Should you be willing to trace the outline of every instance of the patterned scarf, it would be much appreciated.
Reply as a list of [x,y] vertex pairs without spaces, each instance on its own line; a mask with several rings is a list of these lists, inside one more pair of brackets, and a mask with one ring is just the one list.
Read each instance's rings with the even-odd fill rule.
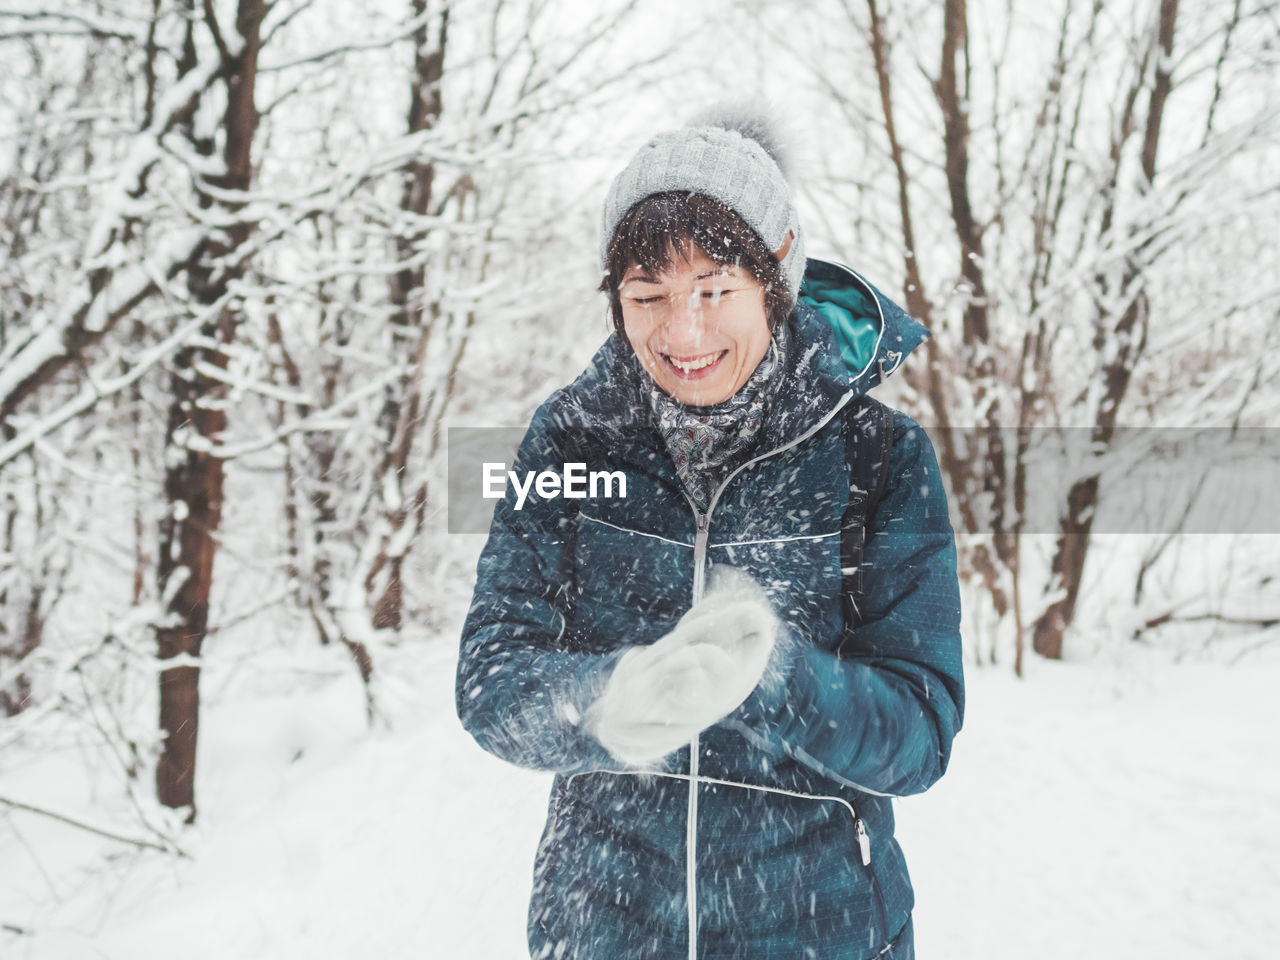
[[786,354],[787,336],[785,322],[775,331],[765,355],[742,387],[726,400],[707,406],[685,405],[663,391],[651,377],[645,376],[645,392],[679,476],[689,495],[701,510],[707,510],[712,490],[724,477],[746,459],[757,438],[767,410],[767,403],[780,378],[773,375],[782,370]]

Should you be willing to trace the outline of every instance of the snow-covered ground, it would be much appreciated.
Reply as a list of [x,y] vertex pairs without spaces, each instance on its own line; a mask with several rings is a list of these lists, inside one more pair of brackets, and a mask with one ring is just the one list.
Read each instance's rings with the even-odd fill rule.
[[[453,642],[433,640],[418,677],[396,689],[397,722],[366,731],[354,670],[342,671],[287,698],[233,696],[209,710],[202,725],[200,819],[185,839],[189,860],[139,852],[19,810],[0,815],[0,956],[17,960],[167,960],[177,952],[196,960],[322,960],[355,956],[521,958],[532,855],[545,812],[549,777],[507,766],[479,750],[460,727],[452,710]],[[918,952],[922,958],[1135,958],[1272,957],[1280,934],[1280,777],[1273,738],[1280,725],[1280,657],[1262,650],[1235,664],[1171,661],[1167,654],[1135,647],[1122,656],[1061,665],[1032,660],[1030,678],[1019,682],[1006,667],[968,669],[968,714],[947,775],[927,794],[899,802],[899,831],[917,887]],[[93,799],[58,794],[58,757],[0,775],[0,793],[94,820]],[[83,865],[94,847],[115,854],[85,873]]]

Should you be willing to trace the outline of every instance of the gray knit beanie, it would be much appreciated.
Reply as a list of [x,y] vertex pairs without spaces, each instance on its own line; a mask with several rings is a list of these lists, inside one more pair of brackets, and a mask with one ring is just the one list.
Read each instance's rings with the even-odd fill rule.
[[763,112],[749,106],[720,105],[699,116],[685,127],[657,135],[643,146],[614,180],[603,204],[600,238],[601,268],[607,270],[609,248],[620,220],[632,206],[650,195],[670,191],[684,191],[706,195],[730,208],[758,233],[767,247],[774,252],[782,247],[790,229],[795,236],[781,265],[791,302],[796,298],[805,267],[804,243],[784,171],[785,164],[774,125]]

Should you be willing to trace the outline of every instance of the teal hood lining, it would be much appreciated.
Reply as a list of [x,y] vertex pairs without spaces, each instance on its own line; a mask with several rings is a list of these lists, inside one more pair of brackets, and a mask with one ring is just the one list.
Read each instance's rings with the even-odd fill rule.
[[799,299],[811,307],[832,329],[843,362],[852,373],[860,373],[871,363],[877,349],[881,332],[880,313],[875,301],[865,292],[850,284],[828,281],[810,276],[805,277],[800,289]]

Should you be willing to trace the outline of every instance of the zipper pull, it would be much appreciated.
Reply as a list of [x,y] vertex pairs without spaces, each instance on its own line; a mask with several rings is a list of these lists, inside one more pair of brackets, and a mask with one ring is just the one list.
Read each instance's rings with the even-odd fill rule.
[[870,841],[862,818],[856,818],[854,824],[863,866],[870,866]]
[[709,536],[709,519],[707,515],[701,512],[696,513],[696,530],[694,548],[694,574],[692,602],[696,603],[701,600],[705,590],[705,558]]

